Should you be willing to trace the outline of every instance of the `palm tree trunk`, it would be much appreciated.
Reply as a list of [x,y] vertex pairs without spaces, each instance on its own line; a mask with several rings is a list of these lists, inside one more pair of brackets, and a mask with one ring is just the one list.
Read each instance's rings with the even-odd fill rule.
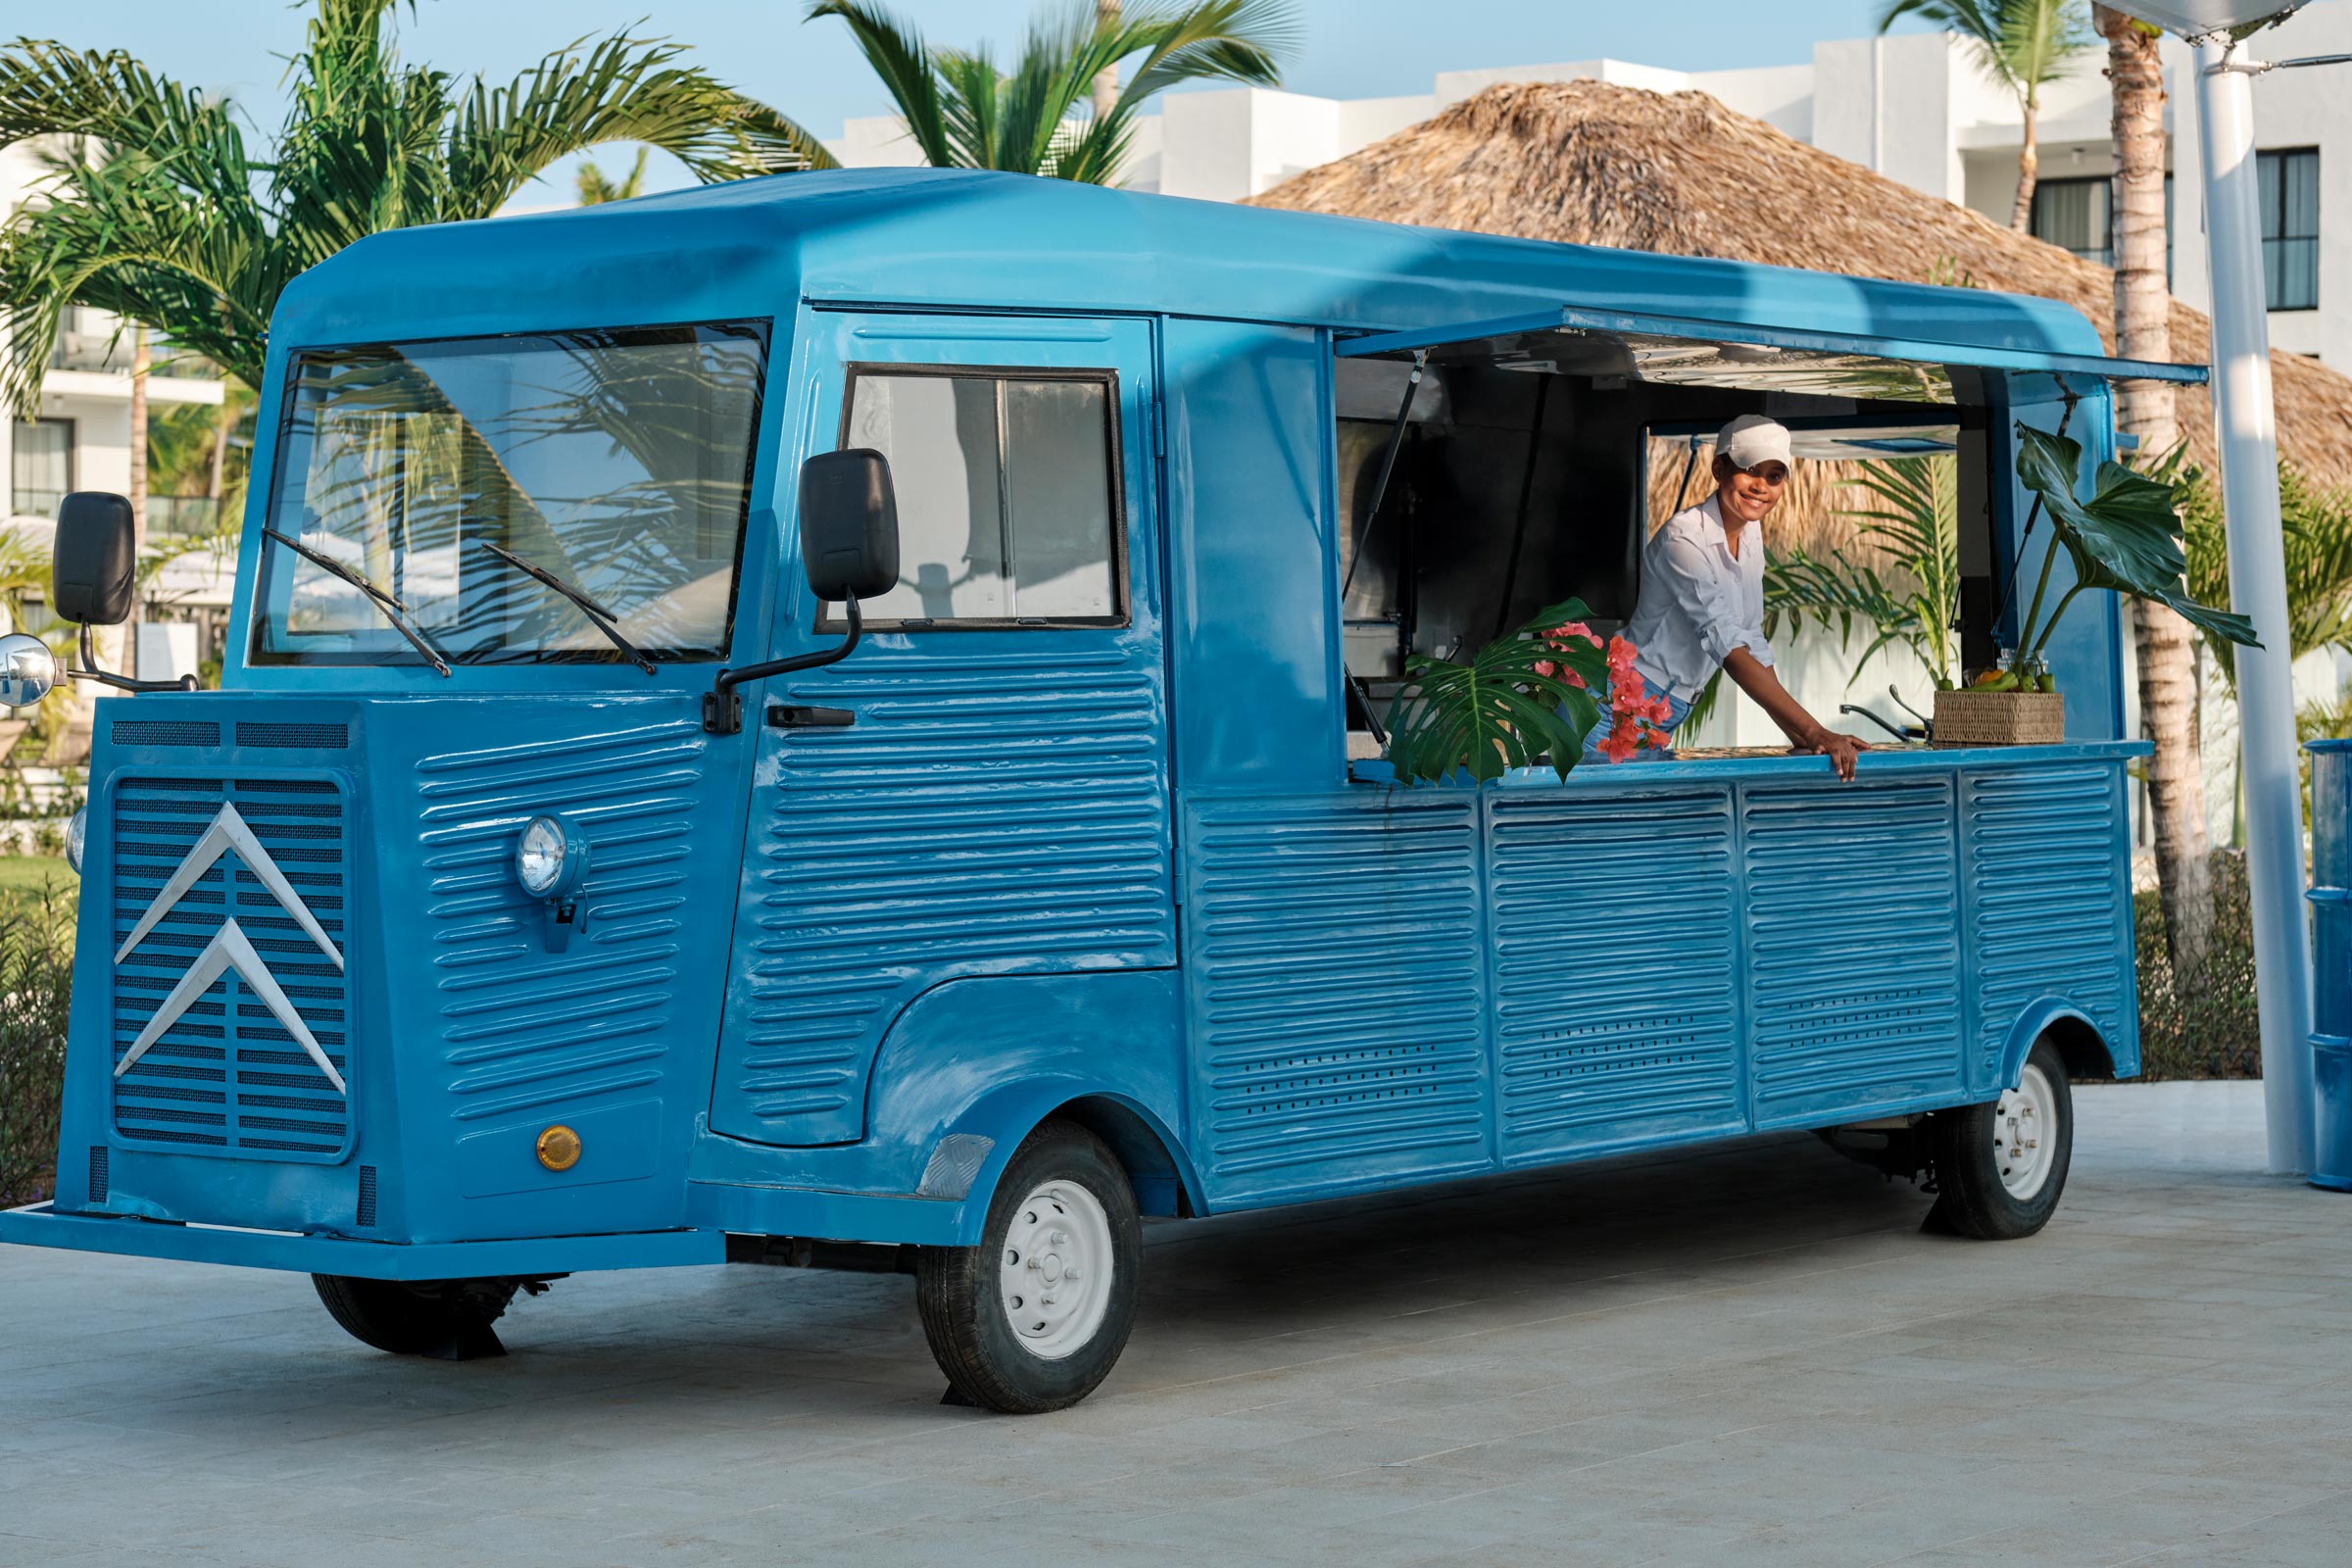
[[[1114,64],[1106,67],[1094,77],[1092,85],[1092,104],[1095,117],[1106,116],[1116,104],[1119,94],[1118,67]],[[1121,21],[1121,0],[1097,0],[1096,9],[1099,26],[1115,26]]]
[[2019,176],[2010,227],[2020,233],[2030,233],[2034,195],[2037,179],[2037,98],[2030,91],[2022,101],[2023,121],[2022,129],[2023,139],[2019,156]]
[[[2147,773],[2162,906],[2175,987],[2183,991],[2198,982],[2210,952],[2212,915],[2208,835],[2199,748],[2195,637],[2187,623],[2169,608],[2133,600],[2142,720],[2156,747]],[[2108,43],[2116,167],[2113,183],[2116,348],[2127,359],[2171,359],[2163,186],[2165,142],[2162,115],[2165,96],[2158,37],[2132,20],[2099,4],[2093,20]],[[2140,456],[2151,461],[2169,452],[2179,440],[2174,393],[2169,383],[2133,382],[2120,388],[2118,423],[2140,437]]]
[[[143,324],[135,326],[129,406],[128,496],[134,527],[133,563],[144,557],[148,493],[148,382],[151,359],[147,329]],[[126,673],[137,676],[140,607],[135,593],[125,627]]]

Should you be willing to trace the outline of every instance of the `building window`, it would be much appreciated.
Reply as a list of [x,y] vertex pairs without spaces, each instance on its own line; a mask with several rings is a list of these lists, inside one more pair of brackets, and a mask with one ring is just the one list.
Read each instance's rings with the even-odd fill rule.
[[12,474],[12,514],[54,517],[63,496],[73,489],[74,423],[72,419],[45,418],[18,424],[14,429]]
[[2318,309],[2319,211],[2319,151],[2315,148],[2258,152],[2257,172],[2268,309],[2275,311]]
[[2109,180],[2105,176],[2041,180],[2034,189],[2031,218],[2033,235],[2102,266],[2113,266]]

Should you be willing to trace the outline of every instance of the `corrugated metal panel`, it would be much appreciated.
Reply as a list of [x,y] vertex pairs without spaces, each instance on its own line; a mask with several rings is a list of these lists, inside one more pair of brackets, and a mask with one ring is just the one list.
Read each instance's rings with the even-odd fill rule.
[[1495,999],[1503,1158],[1548,1158],[1579,1148],[1741,1129],[1747,1116],[1740,1089],[1733,810],[1728,789],[1641,799],[1574,802],[1546,794],[1496,795],[1489,808],[1493,993]]
[[[521,1112],[553,1121],[624,1092],[641,1099],[662,1083],[684,922],[685,885],[693,857],[732,856],[723,816],[698,812],[708,741],[697,723],[681,720],[501,748],[428,756],[417,761],[417,837],[428,881],[427,934],[436,971],[448,1115],[462,1124]],[[561,953],[549,951],[544,934],[545,906],[519,889],[512,867],[516,838],[527,817],[543,810],[559,813],[584,833],[590,845],[586,932]]]
[[1741,797],[1742,857],[1748,881],[1745,926],[1750,1002],[1753,1115],[1759,1124],[1830,1120],[1842,1110],[1961,1094],[1963,1060],[1959,885],[1953,782],[1940,778],[1745,790]]
[[863,671],[850,664],[794,689],[793,699],[853,710],[856,725],[774,733],[767,815],[756,817],[737,982],[716,1077],[711,1125],[729,1135],[783,1145],[845,1142],[862,1135],[865,1077],[884,1030],[913,995],[951,975],[1165,966],[1176,962],[1166,799],[1155,677],[1125,650],[936,654]]
[[[126,1072],[112,1081],[115,1129],[126,1141],[270,1160],[330,1160],[340,1156],[350,1138],[350,1104],[233,967],[208,988]],[[329,778],[129,777],[117,780],[113,808],[113,942],[122,945],[221,810],[230,804],[332,942],[345,951],[350,852],[345,798]],[[340,1074],[352,1080],[348,1050],[349,981],[232,849],[206,870],[113,971],[114,1063],[120,1063],[179,980],[232,917]]]
[[2136,998],[2128,946],[2131,913],[2118,860],[2123,830],[2116,767],[2095,765],[1973,770],[1964,777],[1970,932],[1974,951],[1977,1004],[1970,1078],[1980,1089],[1994,1089],[2000,1054],[2024,1009],[2039,998],[2064,998],[2087,1013],[2121,1058],[2135,1030]]
[[1198,804],[1188,817],[1187,976],[1191,1002],[1197,1105],[1193,1140],[1214,1197],[1230,1201],[1489,1164],[1490,1093],[1476,800],[1424,794]]

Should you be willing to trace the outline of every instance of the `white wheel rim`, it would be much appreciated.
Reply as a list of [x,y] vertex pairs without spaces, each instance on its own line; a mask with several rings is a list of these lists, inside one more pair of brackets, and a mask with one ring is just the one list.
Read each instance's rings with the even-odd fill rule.
[[1106,1316],[1114,1267],[1110,1222],[1101,1202],[1083,1187],[1064,1179],[1041,1184],[1016,1206],[1000,1254],[1000,1299],[1007,1320],[1022,1348],[1043,1359],[1058,1361],[1089,1344]]
[[1992,1156],[2004,1188],[2014,1199],[2031,1200],[2039,1194],[2050,1176],[2059,1134],[2057,1101],[2052,1083],[2038,1067],[2027,1065],[2018,1087],[2001,1095],[1993,1117]]

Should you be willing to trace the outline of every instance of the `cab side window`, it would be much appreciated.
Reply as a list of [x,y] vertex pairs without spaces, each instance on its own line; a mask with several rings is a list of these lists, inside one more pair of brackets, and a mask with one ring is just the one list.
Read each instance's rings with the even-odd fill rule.
[[1110,371],[862,366],[851,369],[841,445],[877,449],[890,459],[901,532],[901,580],[889,594],[860,606],[869,623],[909,627],[1119,625],[1127,619],[1114,374]]

